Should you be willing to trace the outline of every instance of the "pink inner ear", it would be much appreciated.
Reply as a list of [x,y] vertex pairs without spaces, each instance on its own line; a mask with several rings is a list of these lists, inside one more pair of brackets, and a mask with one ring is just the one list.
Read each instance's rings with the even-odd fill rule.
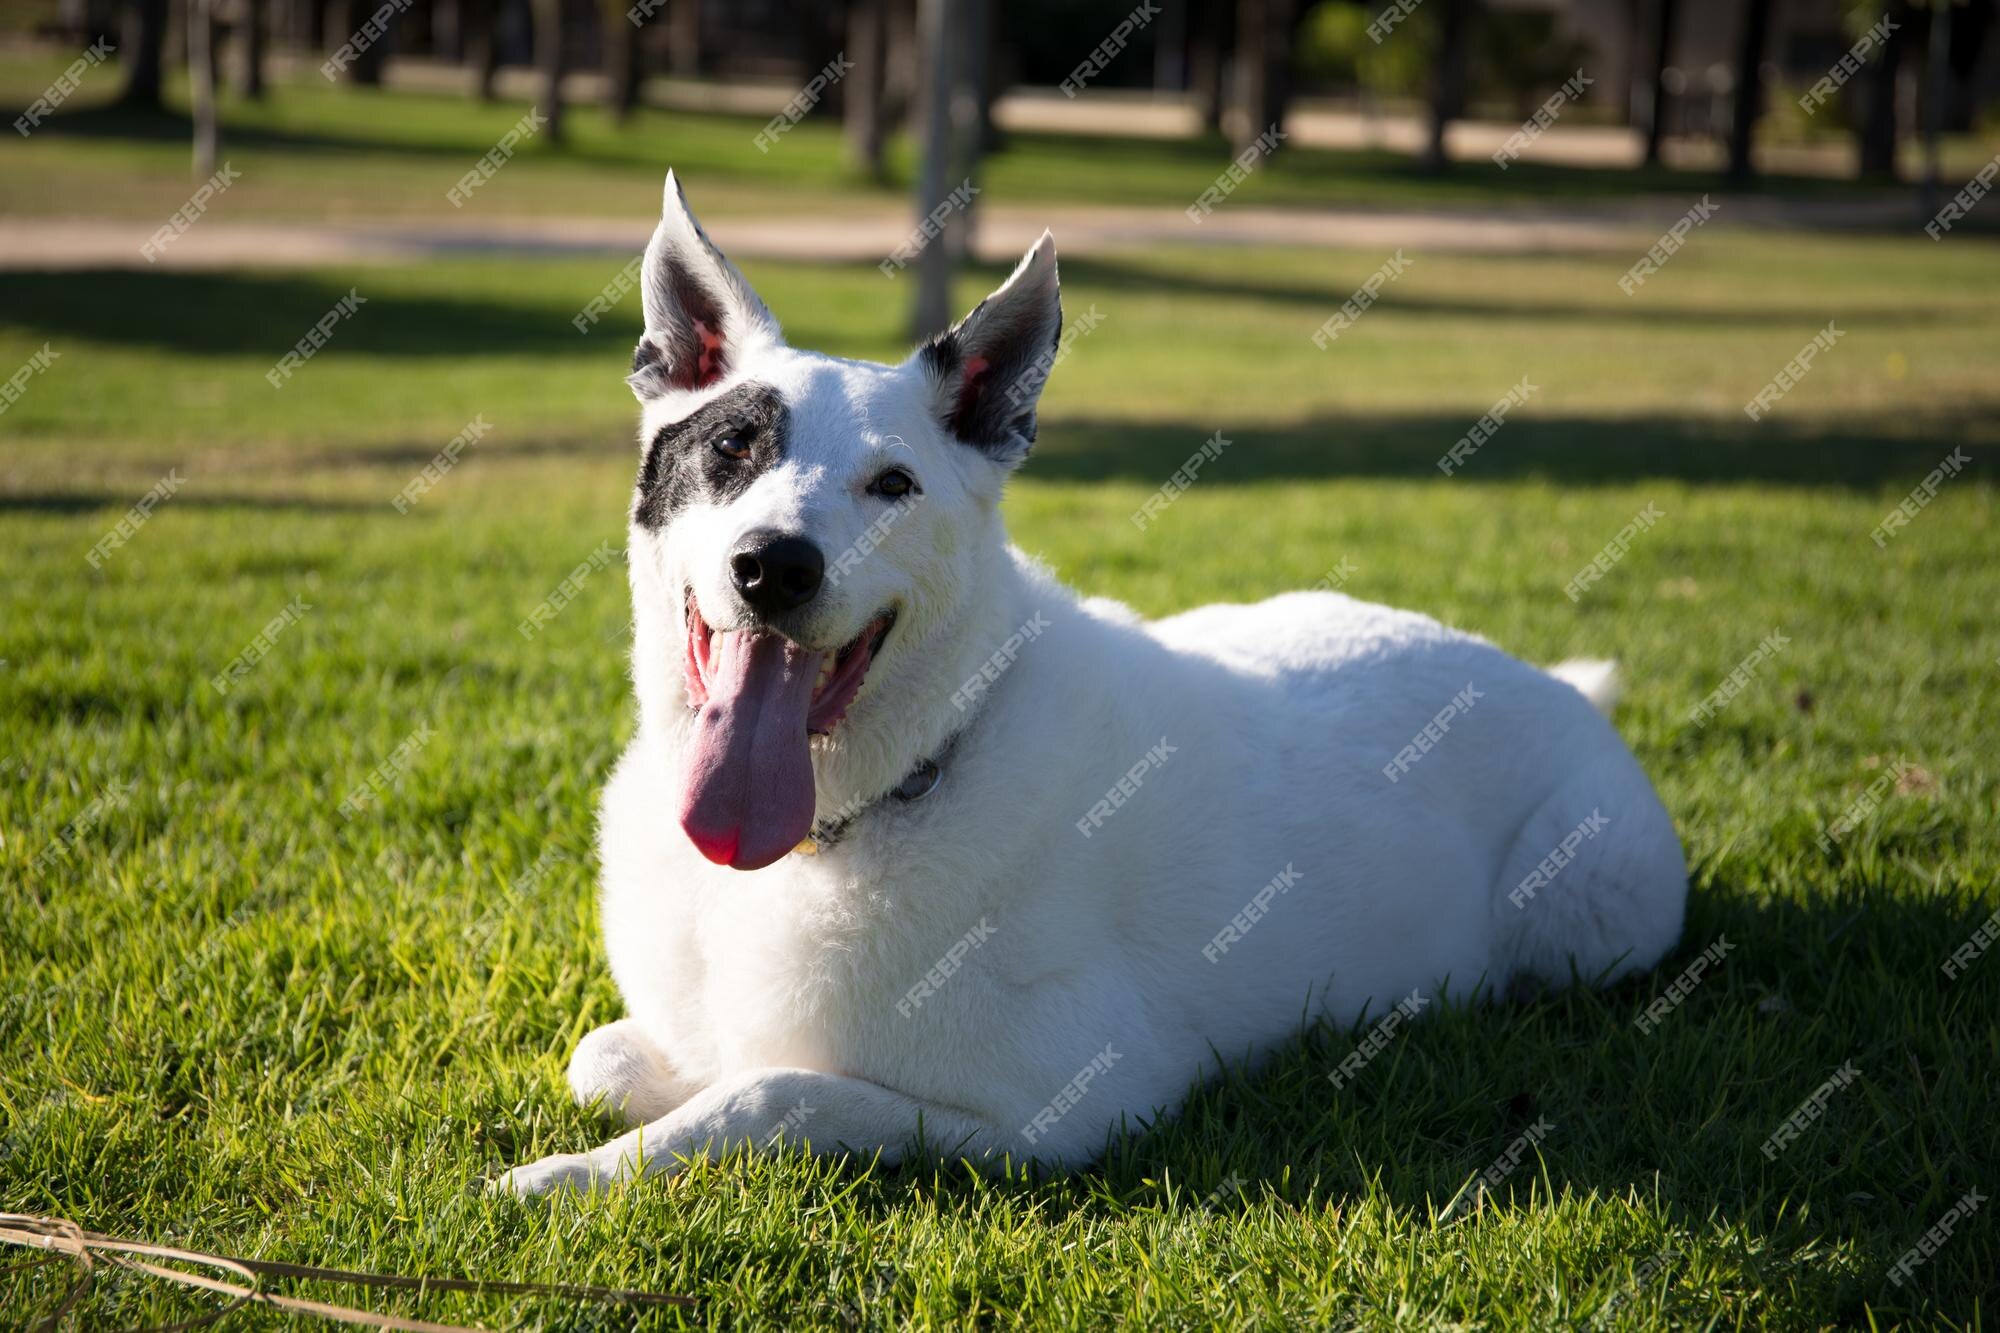
[[695,370],[693,387],[703,387],[711,383],[720,376],[723,366],[723,340],[720,334],[711,329],[706,323],[697,319],[692,321],[693,327],[702,345]]
[[988,358],[978,355],[970,355],[964,361],[962,367],[962,378],[952,418],[952,427],[955,433],[963,435],[968,427],[981,391],[981,381],[991,364]]

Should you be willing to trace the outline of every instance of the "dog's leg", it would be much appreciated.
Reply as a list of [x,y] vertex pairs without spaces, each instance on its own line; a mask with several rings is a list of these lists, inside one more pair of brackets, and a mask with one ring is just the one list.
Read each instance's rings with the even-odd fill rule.
[[566,1188],[584,1190],[645,1175],[678,1173],[683,1158],[714,1157],[738,1146],[795,1143],[826,1153],[844,1148],[894,1165],[920,1134],[929,1147],[946,1152],[976,1151],[999,1140],[999,1132],[964,1112],[936,1106],[864,1080],[802,1069],[772,1068],[737,1074],[703,1091],[672,1112],[591,1152],[551,1156],[507,1172],[497,1183],[499,1189],[528,1197]]
[[1555,988],[1567,986],[1573,974],[1608,985],[1652,966],[1673,947],[1682,930],[1688,878],[1679,841],[1670,818],[1634,760],[1622,752],[1601,758],[1569,777],[1530,815],[1502,864],[1493,889],[1494,946],[1490,974],[1494,985],[1505,985],[1522,974]]
[[595,1029],[581,1039],[571,1057],[566,1078],[577,1101],[585,1106],[600,1099],[606,1108],[623,1116],[627,1124],[643,1124],[663,1116],[699,1091],[699,1085],[678,1075],[669,1059],[632,1018],[626,1018]]

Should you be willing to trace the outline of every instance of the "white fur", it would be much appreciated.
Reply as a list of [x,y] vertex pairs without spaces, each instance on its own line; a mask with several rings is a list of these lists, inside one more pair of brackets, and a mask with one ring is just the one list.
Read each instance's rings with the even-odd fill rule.
[[1615,706],[1621,692],[1615,662],[1601,659],[1570,659],[1548,668],[1549,674],[1575,688],[1601,712],[1608,715]]
[[[1311,1010],[1344,1025],[1409,996],[1483,998],[1518,976],[1606,983],[1653,965],[1679,938],[1687,883],[1680,843],[1645,774],[1592,701],[1608,702],[1609,671],[1580,665],[1560,680],[1428,618],[1330,593],[1291,593],[1254,605],[1214,605],[1149,624],[1116,602],[1078,598],[1007,541],[996,508],[1006,466],[945,434],[922,367],[848,363],[784,348],[772,335],[719,386],[646,405],[648,432],[746,375],[780,386],[793,408],[793,455],[733,505],[690,509],[659,539],[635,528],[631,548],[641,728],[604,794],[601,837],[605,946],[631,1016],[587,1036],[570,1065],[575,1095],[619,1105],[641,1129],[587,1153],[546,1158],[508,1173],[504,1186],[526,1194],[678,1169],[679,1159],[777,1139],[898,1159],[920,1135],[934,1151],[1079,1164],[1099,1154],[1113,1130],[1171,1111],[1217,1062],[1270,1052]],[[837,846],[744,874],[704,861],[673,820],[690,720],[682,678],[681,588],[691,584],[715,624],[728,622],[723,553],[749,527],[788,523],[836,554],[882,512],[864,486],[891,454],[925,489],[796,636],[817,646],[844,643],[886,605],[902,617],[845,722],[812,752],[822,817],[855,800],[875,801]],[[1054,299],[1054,248],[1045,236],[995,302]],[[951,696],[1035,615],[1048,623],[965,710]],[[1508,897],[1593,812],[1606,821],[1523,906]],[[883,796],[953,736],[937,791],[911,804]],[[1173,748],[1086,837],[1077,825],[1161,741]],[[1297,876],[1225,950],[1204,951],[1288,865]],[[1430,725],[1437,736],[1392,782],[1383,770]],[[1436,724],[1455,696],[1471,704]]]

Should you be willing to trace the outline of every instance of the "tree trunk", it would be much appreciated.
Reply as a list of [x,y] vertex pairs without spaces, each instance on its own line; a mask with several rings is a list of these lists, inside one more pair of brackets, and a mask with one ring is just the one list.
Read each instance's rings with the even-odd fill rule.
[[1276,0],[1238,0],[1236,8],[1237,27],[1234,58],[1233,101],[1225,126],[1234,150],[1240,151],[1262,130],[1258,118],[1266,99],[1266,82],[1269,68],[1265,53],[1268,12]]
[[1970,133],[1980,105],[1976,77],[1989,34],[2000,13],[1992,3],[1971,5],[1954,11],[1950,29],[1950,65],[1953,95],[1947,110],[1946,130],[1952,133]]
[[494,101],[499,51],[497,27],[498,0],[466,0],[461,15],[466,55],[465,62],[470,75],[468,86],[470,91],[480,102],[489,103]]
[[[920,66],[926,75],[921,106],[922,154],[916,193],[916,213],[919,223],[947,201],[962,178],[970,179],[973,138],[972,99],[977,95],[969,71],[965,24],[983,19],[978,6],[958,0],[918,0]],[[951,322],[951,279],[971,222],[965,207],[954,207],[942,216],[940,233],[928,237],[916,259],[917,289],[913,314],[913,336],[920,341],[948,328]]]
[[[952,89],[948,102],[949,134],[949,167],[946,191],[970,180],[983,151],[983,107],[987,39],[991,30],[991,0],[950,0],[954,11],[953,38],[950,48]],[[937,243],[949,249],[951,271],[955,273],[972,257],[978,215],[974,197],[963,194]]]
[[464,43],[464,17],[462,0],[435,0],[429,10],[429,48],[431,54],[435,59],[462,62],[465,56]]
[[120,58],[127,63],[127,74],[122,95],[123,102],[131,107],[156,108],[161,106],[163,50],[167,17],[167,0],[129,0],[127,18],[122,32]]
[[901,124],[915,141],[921,142],[921,125],[918,120],[927,74],[922,65],[918,0],[887,0],[884,9],[886,59],[883,69],[883,123],[885,135]]
[[1232,15],[1229,0],[1196,0],[1198,7],[1190,26],[1189,83],[1196,95],[1204,131],[1213,134],[1221,132],[1227,103],[1228,72],[1231,48]]
[[1899,29],[1886,37],[1882,51],[1864,69],[1857,81],[1860,93],[1855,122],[1861,176],[1894,180],[1896,176],[1897,117],[1896,92],[1905,44],[1906,26],[1915,20],[1910,6],[1902,0],[1892,0],[1885,14]]
[[668,0],[668,35],[670,66],[673,73],[682,77],[696,77],[704,70],[705,60],[702,45],[701,0]]
[[[351,81],[358,86],[378,88],[382,85],[385,60],[398,15],[394,11],[385,21],[384,30],[357,55],[348,68]],[[350,0],[344,11],[342,30],[332,36],[336,45],[353,39],[379,6],[376,0]]]
[[120,0],[95,0],[92,6],[91,15],[93,31],[90,35],[94,45],[99,39],[115,45],[121,40]]
[[188,32],[187,9],[190,0],[167,0],[167,7],[163,38],[162,63],[167,72],[183,68],[187,60],[187,36]]
[[976,154],[980,159],[1004,149],[1004,136],[997,123],[995,111],[998,96],[1005,90],[1009,81],[1002,64],[1007,60],[1003,6],[1000,0],[974,0],[978,13],[977,29],[970,36],[969,58],[971,62],[969,77],[974,85]]
[[847,57],[855,67],[845,76],[846,94],[843,110],[845,140],[851,166],[878,182],[885,178],[883,117],[887,56],[887,25],[886,0],[850,0],[848,5]]
[[[848,24],[847,5],[836,0],[832,3],[802,4],[805,13],[800,24],[800,67],[798,71],[798,85],[802,88],[833,62],[836,56],[845,56]],[[842,77],[833,79],[822,87],[812,105],[803,109],[803,117],[842,120],[847,81]]]
[[219,134],[216,105],[217,78],[215,51],[216,24],[210,0],[188,0],[188,54],[190,77],[191,117],[193,129],[193,174],[197,180],[206,180],[216,172],[219,153]]
[[1754,176],[1753,148],[1755,125],[1762,112],[1763,94],[1762,66],[1769,28],[1772,0],[1745,0],[1729,139],[1728,180],[1745,183]]
[[606,107],[615,125],[624,125],[639,102],[642,87],[644,47],[642,30],[627,19],[628,5],[622,0],[601,0],[598,8],[605,33]]
[[1952,11],[1950,5],[1939,5],[1929,13],[1928,54],[1924,92],[1923,131],[1925,162],[1920,195],[1920,218],[1927,219],[1937,212],[1941,180],[1941,141],[1951,85],[1950,46]]
[[1247,149],[1273,125],[1281,125],[1289,95],[1290,74],[1289,63],[1295,0],[1239,0],[1236,53],[1237,75],[1237,113],[1231,130],[1233,146],[1239,153]]
[[1433,59],[1429,137],[1422,164],[1427,172],[1443,172],[1449,165],[1446,138],[1450,122],[1462,116],[1465,110],[1472,23],[1474,19],[1474,0],[1434,0],[1439,6],[1439,27]]
[[1153,86],[1157,93],[1183,93],[1188,87],[1186,62],[1190,38],[1188,7],[1184,3],[1161,7],[1163,11],[1154,29],[1155,47]]
[[240,91],[246,99],[262,100],[266,89],[265,65],[266,43],[266,0],[241,0],[242,19],[238,48],[238,79]]
[[1641,125],[1644,135],[1644,163],[1649,166],[1660,164],[1668,108],[1667,95],[1663,82],[1664,72],[1670,63],[1674,25],[1678,0],[1650,0],[1651,8],[1648,16],[1652,19],[1649,46],[1647,50],[1640,107]]
[[534,0],[534,38],[537,66],[542,75],[541,112],[546,119],[545,135],[551,144],[561,145],[565,138],[564,111],[562,96],[565,50],[563,22],[564,0]]

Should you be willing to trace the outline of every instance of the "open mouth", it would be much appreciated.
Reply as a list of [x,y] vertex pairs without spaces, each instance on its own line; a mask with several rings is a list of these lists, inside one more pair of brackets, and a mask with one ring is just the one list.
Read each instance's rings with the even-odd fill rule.
[[[808,735],[828,735],[842,719],[864,682],[867,671],[895,625],[897,615],[892,608],[875,618],[854,638],[833,652],[807,649],[771,631],[731,631],[726,633],[758,636],[779,640],[786,659],[787,674],[809,670],[816,672],[805,718]],[[686,636],[685,672],[690,708],[699,713],[709,701],[717,651],[717,632],[704,620],[691,590],[685,598]]]
[[895,622],[893,610],[879,615],[848,643],[834,650],[809,648],[769,629],[718,631],[707,623],[691,593],[687,596],[685,670],[689,701],[695,717],[679,813],[682,828],[702,855],[716,864],[753,870],[773,863],[794,849],[811,831],[817,796],[810,754],[814,736],[827,736],[846,714]]

